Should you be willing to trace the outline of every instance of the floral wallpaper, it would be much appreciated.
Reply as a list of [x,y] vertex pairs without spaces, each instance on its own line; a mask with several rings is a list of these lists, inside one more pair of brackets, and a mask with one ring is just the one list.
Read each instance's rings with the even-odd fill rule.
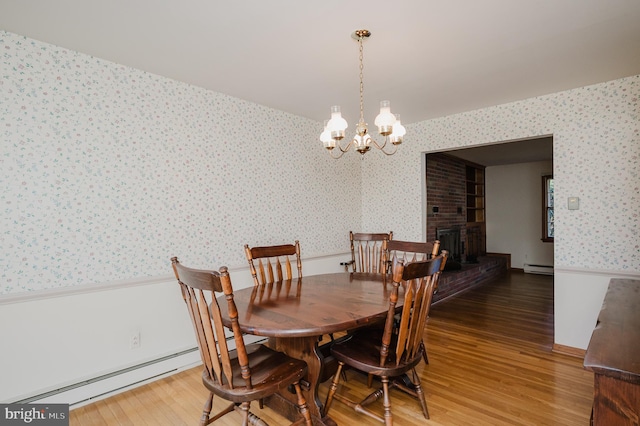
[[357,157],[337,162],[327,157],[317,138],[322,124],[289,114],[9,33],[0,31],[0,171],[2,216],[0,220],[0,295],[13,293],[171,274],[170,257],[175,255],[194,267],[245,266],[244,245],[280,244],[300,239],[303,257],[348,251],[348,230],[359,228],[361,205],[360,185],[347,185],[336,191],[332,181],[360,182]]
[[[408,126],[402,151],[389,159],[372,158],[371,166],[387,185],[381,187],[363,186],[363,222],[380,229],[388,229],[388,223],[393,223],[394,237],[400,239],[423,238],[423,226],[416,218],[422,217],[421,204],[415,201],[423,198],[421,185],[423,153],[461,147],[553,135],[554,146],[555,220],[554,264],[556,268],[565,267],[615,271],[640,272],[640,75],[613,81],[423,122]],[[391,198],[402,208],[391,210],[373,208]],[[580,197],[580,210],[567,210],[567,197]],[[363,180],[367,172],[363,169]]]
[[[195,267],[244,266],[243,244],[276,244],[300,239],[303,257],[346,252],[348,230],[393,230],[397,239],[422,239],[423,153],[453,148],[547,135],[554,136],[554,176],[556,184],[556,237],[554,250],[556,267],[640,271],[640,105],[640,75],[409,125],[402,149],[395,156],[345,157],[340,161],[329,159],[317,139],[320,123],[9,33],[0,31],[0,182],[2,186],[0,228],[0,295],[171,274],[169,259],[174,254]],[[571,196],[580,197],[580,210],[567,210],[565,200]],[[337,188],[335,182],[355,183]]]

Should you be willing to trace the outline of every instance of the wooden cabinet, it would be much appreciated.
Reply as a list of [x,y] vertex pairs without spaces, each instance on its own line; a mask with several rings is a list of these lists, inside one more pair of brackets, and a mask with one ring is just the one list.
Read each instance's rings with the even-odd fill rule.
[[640,280],[626,279],[611,279],[598,319],[598,324],[594,330],[584,358],[584,368],[594,372],[594,397],[591,424],[598,426],[621,425],[637,425],[640,417],[640,312],[637,308],[640,304]]

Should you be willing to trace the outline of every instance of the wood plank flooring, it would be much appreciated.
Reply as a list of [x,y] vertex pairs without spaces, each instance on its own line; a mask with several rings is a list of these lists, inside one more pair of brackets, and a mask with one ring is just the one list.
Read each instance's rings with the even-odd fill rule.
[[[398,390],[392,391],[392,409],[396,425],[475,425],[588,425],[593,391],[593,375],[582,368],[582,359],[550,352],[553,342],[553,277],[527,274],[515,271],[498,280],[433,306],[425,335],[430,365],[421,364],[418,368],[426,395],[431,419],[423,419],[418,402]],[[70,425],[197,425],[207,393],[201,383],[201,368],[197,367],[115,396],[71,411]],[[331,409],[331,416],[339,425],[380,425],[375,421],[357,414],[336,400]],[[367,394],[366,377],[348,370],[348,379],[339,390],[354,399]],[[288,421],[268,408],[260,410],[254,403],[252,411],[271,425],[289,425]],[[237,425],[239,417],[233,413],[218,421],[215,425]],[[325,383],[320,389],[323,399],[328,389]],[[215,409],[227,404],[217,399]]]

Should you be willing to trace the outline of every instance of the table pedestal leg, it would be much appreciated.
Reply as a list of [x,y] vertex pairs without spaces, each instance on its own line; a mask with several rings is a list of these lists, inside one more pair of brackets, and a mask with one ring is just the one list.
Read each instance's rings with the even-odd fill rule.
[[[270,338],[268,344],[271,348],[285,353],[294,358],[304,360],[307,364],[308,372],[307,379],[307,383],[301,383],[303,391],[314,425],[336,425],[335,421],[328,417],[324,417],[324,408],[318,394],[318,390],[324,367],[324,358],[318,347],[318,336],[311,336],[307,337],[285,338]],[[290,393],[285,391],[271,397],[266,400],[267,405],[276,409],[293,421],[299,417],[297,410],[295,395]]]

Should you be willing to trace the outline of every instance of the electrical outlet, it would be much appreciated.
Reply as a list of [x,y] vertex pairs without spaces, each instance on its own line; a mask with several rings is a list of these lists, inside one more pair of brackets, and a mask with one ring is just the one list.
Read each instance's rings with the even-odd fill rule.
[[139,348],[141,343],[140,338],[140,332],[134,332],[130,337],[130,349],[137,349]]

